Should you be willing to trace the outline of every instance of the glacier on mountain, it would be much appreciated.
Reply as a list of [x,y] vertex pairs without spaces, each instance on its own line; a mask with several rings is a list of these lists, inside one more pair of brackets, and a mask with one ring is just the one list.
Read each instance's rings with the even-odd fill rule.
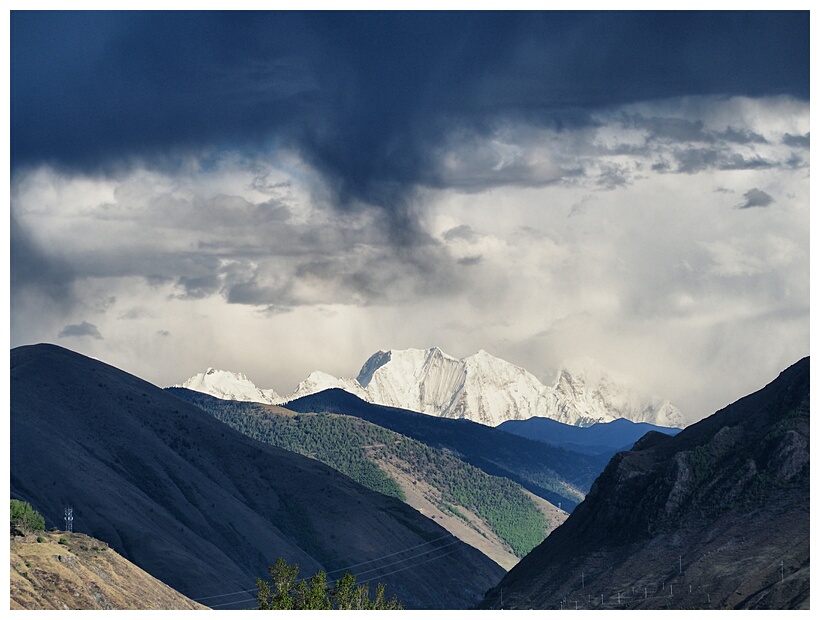
[[600,366],[590,361],[571,370],[566,366],[559,369],[552,384],[546,386],[525,369],[495,357],[483,350],[462,359],[457,359],[434,347],[426,350],[418,349],[378,351],[366,361],[356,379],[340,378],[318,371],[312,373],[286,398],[278,396],[273,390],[258,390],[244,375],[215,371],[193,377],[180,386],[204,392],[222,398],[279,404],[330,388],[341,388],[371,403],[410,410],[441,417],[464,418],[490,426],[496,426],[508,420],[521,420],[536,416],[550,418],[566,424],[581,426],[623,418],[636,422],[647,422],[660,426],[683,428],[685,424],[680,411],[668,401],[644,396],[614,381]]

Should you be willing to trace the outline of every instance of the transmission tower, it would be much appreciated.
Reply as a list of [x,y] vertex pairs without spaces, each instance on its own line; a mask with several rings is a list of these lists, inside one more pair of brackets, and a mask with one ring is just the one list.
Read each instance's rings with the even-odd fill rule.
[[68,506],[65,510],[65,531],[69,532],[73,532],[73,508]]

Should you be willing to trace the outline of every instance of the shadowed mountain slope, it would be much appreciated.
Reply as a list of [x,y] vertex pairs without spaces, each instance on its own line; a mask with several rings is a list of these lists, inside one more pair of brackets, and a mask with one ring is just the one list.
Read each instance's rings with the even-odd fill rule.
[[809,608],[809,358],[805,358],[785,371],[769,385],[671,437],[652,432],[637,442],[631,451],[618,453],[598,478],[583,503],[543,543],[522,560],[486,597],[481,607],[530,608],[635,608],[639,609],[758,608],[782,609]]
[[208,606],[252,607],[256,581],[279,556],[301,565],[303,576],[324,567],[335,580],[347,566],[362,581],[383,581],[407,608],[462,608],[473,603],[504,574],[500,567],[400,501],[368,490],[317,461],[250,439],[199,409],[142,380],[103,363],[53,345],[33,345],[11,350],[11,496],[29,501],[46,519],[47,526],[63,526],[64,506],[74,506],[74,529],[105,541],[120,554],[180,592]]
[[287,403],[284,407],[295,412],[334,413],[355,416],[389,429],[433,447],[451,450],[459,454],[463,460],[491,475],[509,478],[531,492],[568,511],[572,510],[582,499],[597,475],[602,471],[606,463],[606,458],[572,452],[514,435],[465,419],[449,419],[368,403],[349,393],[337,388],[310,395]]

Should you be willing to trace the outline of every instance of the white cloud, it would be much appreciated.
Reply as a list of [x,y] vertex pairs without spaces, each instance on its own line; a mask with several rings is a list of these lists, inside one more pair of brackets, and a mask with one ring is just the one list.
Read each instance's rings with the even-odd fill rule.
[[[795,165],[792,155],[804,147],[783,142],[783,136],[808,133],[808,106],[789,99],[694,98],[629,106],[597,113],[598,126],[556,131],[509,124],[488,136],[454,134],[442,158],[441,178],[418,191],[414,208],[423,237],[414,246],[394,247],[384,233],[384,212],[372,207],[333,209],[318,175],[291,152],[253,161],[231,153],[204,169],[195,161],[172,173],[133,168],[114,178],[71,176],[45,167],[19,176],[12,184],[12,215],[42,260],[62,265],[73,294],[71,304],[59,304],[33,287],[13,289],[12,345],[54,339],[65,326],[91,325],[106,339],[76,338],[79,349],[165,386],[212,366],[244,371],[257,385],[288,392],[313,369],[350,377],[375,349],[438,346],[460,357],[482,348],[542,375],[565,358],[589,355],[699,417],[762,385],[809,350],[809,169]],[[773,199],[766,209],[736,209],[752,189]],[[732,166],[758,157],[770,167]]]

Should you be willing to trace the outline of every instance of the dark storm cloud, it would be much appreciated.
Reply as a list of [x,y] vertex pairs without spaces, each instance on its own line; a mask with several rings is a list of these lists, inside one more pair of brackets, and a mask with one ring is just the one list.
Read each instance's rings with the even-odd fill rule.
[[726,141],[738,144],[766,144],[767,140],[760,134],[744,129],[740,129],[729,127],[723,132],[716,132],[715,136]]
[[650,132],[650,141],[665,140],[677,143],[682,142],[705,142],[710,143],[715,141],[715,136],[704,130],[704,123],[700,121],[693,121],[677,118],[638,118],[632,120],[633,125]]
[[282,287],[262,286],[257,283],[255,278],[245,282],[241,282],[228,285],[225,290],[227,302],[233,304],[240,304],[264,306],[274,306],[282,308],[286,308],[296,304],[286,287]]
[[743,194],[745,202],[738,207],[741,209],[745,209],[755,207],[767,207],[774,202],[774,199],[767,193],[757,188],[753,188]]
[[[686,148],[678,149],[673,153],[677,163],[675,171],[690,174],[711,168],[716,168],[722,170],[750,170],[771,168],[776,164],[758,156],[752,157],[746,157],[741,154],[719,147],[711,148]],[[662,168],[652,168],[663,172]]]
[[203,298],[212,295],[221,288],[221,284],[216,273],[209,273],[198,277],[182,276],[178,278],[177,283],[184,291],[182,297],[192,299]]
[[604,12],[446,12],[264,13],[242,12],[16,12],[11,13],[11,155],[13,168],[43,162],[85,171],[111,171],[137,158],[161,167],[171,165],[180,154],[207,148],[265,150],[277,145],[295,149],[325,176],[341,207],[364,201],[390,211],[388,230],[396,243],[415,242],[408,188],[420,183],[442,184],[433,154],[455,125],[488,135],[499,120],[514,118],[559,130],[588,122],[587,110],[633,101],[685,95],[792,95],[806,100],[809,95],[809,12]]
[[50,256],[34,242],[29,234],[20,224],[12,209],[10,216],[10,286],[12,303],[16,294],[29,289],[35,289],[45,294],[55,304],[71,304],[71,286],[75,276],[74,269],[65,263]]
[[[622,121],[625,126],[637,128],[648,132],[647,143],[663,142],[674,143],[692,143],[715,144],[727,143],[744,145],[749,144],[767,144],[766,138],[760,134],[744,128],[728,127],[723,131],[717,131],[706,129],[705,124],[699,120],[695,121],[681,118],[659,117],[647,118],[637,114],[623,115]],[[629,153],[621,148],[621,152]]]
[[443,240],[449,241],[458,239],[470,242],[474,241],[478,237],[470,225],[463,224],[447,230],[443,234]]
[[95,339],[104,339],[95,325],[84,320],[81,324],[71,324],[67,325],[59,332],[58,336],[59,338],[72,337],[91,337]]
[[810,132],[803,135],[794,135],[787,133],[784,134],[782,139],[783,143],[789,146],[799,147],[808,149],[810,146]]
[[471,255],[473,256],[468,256],[458,259],[458,264],[464,266],[471,266],[479,264],[483,259],[483,255]]
[[610,190],[627,185],[632,179],[633,175],[626,166],[614,164],[608,164],[603,166],[598,176],[597,185],[603,189]]
[[737,153],[733,153],[722,160],[719,167],[723,170],[757,170],[773,168],[776,164],[759,156],[751,157],[746,157]]

